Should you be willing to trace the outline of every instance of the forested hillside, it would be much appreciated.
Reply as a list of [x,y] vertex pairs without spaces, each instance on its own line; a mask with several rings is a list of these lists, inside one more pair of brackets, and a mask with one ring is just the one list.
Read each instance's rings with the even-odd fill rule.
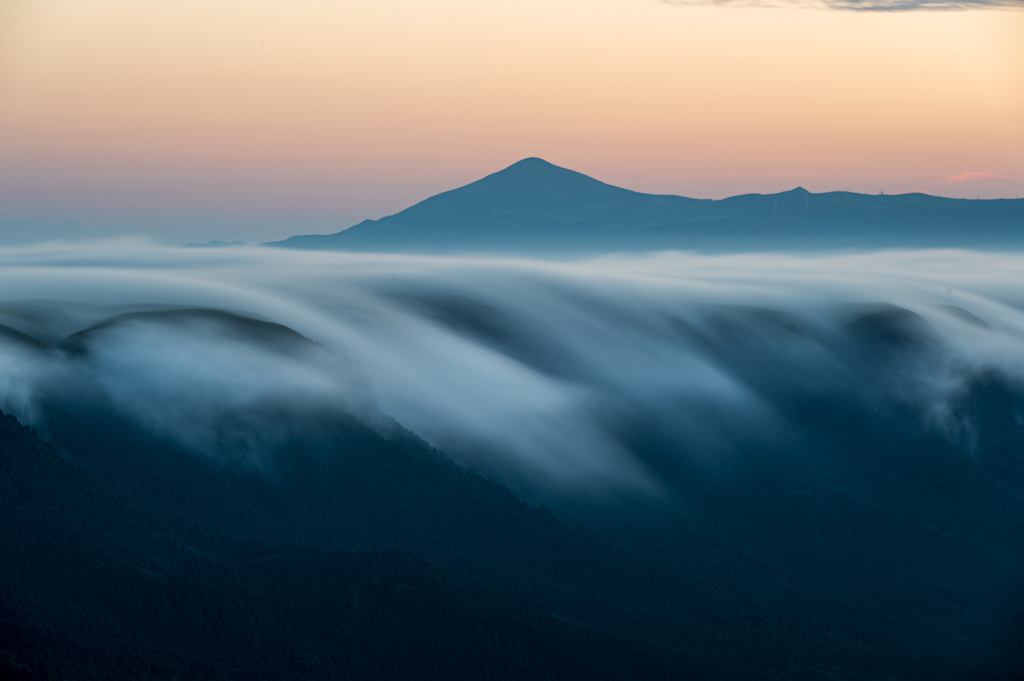
[[[855,472],[788,470],[767,463],[745,480],[694,494],[690,509],[639,506],[605,523],[595,511],[591,526],[569,525],[496,485],[449,464],[410,434],[388,440],[353,420],[325,419],[315,452],[300,440],[279,451],[274,475],[189,454],[100,413],[74,414],[53,409],[51,445],[6,415],[0,433],[1,469],[3,673],[9,678],[681,678],[1015,678],[1023,630],[1020,585],[1022,511],[1019,497],[939,440],[851,422],[849,447],[831,466]],[[947,459],[947,470],[925,480],[886,459],[898,449],[903,456]],[[868,472],[881,483],[856,479]]]

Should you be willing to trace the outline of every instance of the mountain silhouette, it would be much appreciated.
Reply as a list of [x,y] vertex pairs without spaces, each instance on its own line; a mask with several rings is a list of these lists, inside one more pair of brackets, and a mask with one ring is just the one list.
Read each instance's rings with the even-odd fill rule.
[[801,187],[775,194],[748,194],[721,200],[693,199],[679,196],[647,194],[616,187],[538,158],[528,158],[464,187],[441,193],[394,215],[364,222],[335,234],[297,236],[267,245],[300,249],[427,253],[586,253],[677,249],[713,252],[849,248],[938,247],[1001,248],[1024,246],[1024,200],[967,200],[942,198],[919,193],[886,196],[839,192],[814,194]]
[[639,228],[661,224],[670,216],[694,214],[713,202],[676,197],[644,194],[612,186],[577,172],[559,167],[538,158],[529,158],[466,186],[434,196],[395,215],[378,220],[367,220],[347,230],[327,236],[299,236],[272,245],[316,249],[427,251],[454,249],[518,249],[524,247],[562,247],[583,238],[613,239],[624,224]]

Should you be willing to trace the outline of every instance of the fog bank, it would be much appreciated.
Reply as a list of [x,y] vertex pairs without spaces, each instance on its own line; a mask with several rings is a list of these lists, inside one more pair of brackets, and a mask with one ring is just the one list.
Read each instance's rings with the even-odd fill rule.
[[[41,399],[82,390],[155,432],[202,452],[226,452],[260,463],[280,425],[268,426],[268,414],[302,413],[327,404],[379,425],[388,415],[455,459],[514,486],[639,489],[658,494],[683,464],[724,471],[753,443],[794,438],[793,407],[839,396],[863,405],[903,405],[927,428],[969,440],[971,426],[950,407],[975,378],[993,370],[1012,383],[1024,378],[1024,289],[1019,256],[950,251],[896,252],[821,256],[743,255],[713,257],[674,253],[562,263],[510,259],[421,257],[290,251],[246,247],[220,250],[155,248],[132,242],[109,242],[86,247],[47,246],[0,251],[0,407],[32,424]],[[198,308],[218,310],[273,324],[238,327],[233,317],[145,316],[139,312]]]

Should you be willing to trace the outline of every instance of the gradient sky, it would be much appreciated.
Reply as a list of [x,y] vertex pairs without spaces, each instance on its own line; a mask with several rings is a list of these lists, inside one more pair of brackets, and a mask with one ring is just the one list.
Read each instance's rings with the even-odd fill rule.
[[469,182],[527,156],[537,156],[631,189],[713,198],[793,188],[896,193],[914,190],[959,197],[1024,197],[1024,10],[1010,9],[879,11],[679,5],[653,0],[332,0],[90,0],[0,0],[0,221],[81,222],[83,232],[99,234],[133,231],[170,243],[216,238],[261,241],[300,233],[337,231],[364,218],[390,214],[439,191]]

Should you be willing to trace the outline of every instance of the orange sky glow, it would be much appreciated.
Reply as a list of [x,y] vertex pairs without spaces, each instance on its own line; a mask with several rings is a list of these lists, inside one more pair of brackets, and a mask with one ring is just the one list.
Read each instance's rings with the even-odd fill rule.
[[982,198],[1024,196],[1024,11],[876,12],[671,6],[657,0],[452,0],[258,1],[0,0],[0,220],[67,221],[119,226],[175,242],[195,238],[271,239],[309,231],[336,231],[367,217],[377,217],[534,155],[631,189],[713,198],[793,188],[896,193],[911,191]]

